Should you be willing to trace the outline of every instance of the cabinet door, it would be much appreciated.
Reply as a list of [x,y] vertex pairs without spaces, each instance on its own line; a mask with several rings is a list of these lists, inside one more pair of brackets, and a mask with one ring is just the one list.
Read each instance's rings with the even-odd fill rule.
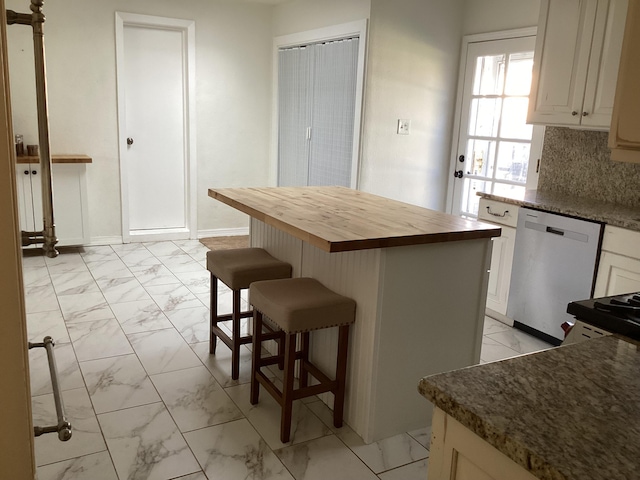
[[52,168],[52,178],[54,197],[54,219],[56,227],[56,234],[59,240],[58,245],[80,245],[89,242],[89,232],[87,205],[86,178],[86,168],[84,164],[54,164]]
[[640,163],[640,90],[637,85],[640,77],[640,63],[638,59],[638,51],[640,47],[640,4],[636,1],[630,1],[628,10],[625,30],[613,113],[609,138],[609,145],[612,149],[612,160]]
[[602,127],[607,129],[610,127],[620,60],[628,4],[628,0],[599,0],[598,2],[589,67],[582,114],[582,125],[593,127]]
[[617,295],[635,292],[640,292],[640,260],[608,252],[602,252],[599,265],[596,284],[594,294],[595,298],[606,296]]
[[34,231],[32,192],[31,191],[31,172],[29,164],[16,164],[16,178],[18,202],[19,224],[22,231]]
[[501,237],[494,237],[492,240],[493,245],[486,307],[506,316],[507,304],[513,259],[515,241],[516,229],[509,227],[501,226],[502,232]]
[[597,0],[564,0],[560,1],[542,0],[535,54],[533,76],[528,118],[529,123],[568,125],[580,125],[585,90],[591,45],[597,8]]

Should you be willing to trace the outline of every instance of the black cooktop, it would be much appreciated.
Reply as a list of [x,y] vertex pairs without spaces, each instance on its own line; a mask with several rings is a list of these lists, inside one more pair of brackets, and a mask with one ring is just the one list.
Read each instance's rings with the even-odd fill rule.
[[584,322],[607,331],[625,336],[640,341],[640,293],[629,293],[631,294],[620,295],[572,302],[568,304],[567,312]]

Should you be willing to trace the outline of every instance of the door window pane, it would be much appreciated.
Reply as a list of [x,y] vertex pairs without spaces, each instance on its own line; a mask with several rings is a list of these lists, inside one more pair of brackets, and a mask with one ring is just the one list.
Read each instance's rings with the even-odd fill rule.
[[525,186],[514,185],[510,185],[506,184],[497,183],[494,185],[494,189],[493,193],[496,195],[508,197],[513,198],[524,198],[525,190]]
[[465,170],[467,174],[488,177],[492,177],[496,148],[496,141],[491,141],[470,139],[468,142],[468,148],[466,158],[466,166]]
[[464,185],[463,198],[461,212],[463,214],[469,214],[477,217],[480,197],[476,196],[478,192],[490,192],[491,186],[491,182],[487,182],[475,179],[465,178],[464,181]]
[[497,55],[495,56],[485,56],[477,58],[476,65],[473,92],[474,95],[498,95],[502,94],[504,82],[505,62],[505,55]]
[[530,92],[533,62],[533,52],[524,52],[509,55],[509,65],[506,79],[505,92],[506,95],[521,95],[528,96]]
[[494,137],[497,136],[502,98],[492,98],[490,99],[482,98],[480,99],[473,99],[471,103],[469,123],[469,135],[474,136]]
[[526,143],[500,142],[498,150],[498,157],[497,168],[495,178],[500,179],[526,183],[526,179],[530,150],[530,144]]
[[500,137],[507,138],[527,140],[531,140],[534,126],[526,124],[526,119],[528,107],[528,98],[524,97],[517,97],[513,98],[504,98],[504,107],[502,113],[501,130]]

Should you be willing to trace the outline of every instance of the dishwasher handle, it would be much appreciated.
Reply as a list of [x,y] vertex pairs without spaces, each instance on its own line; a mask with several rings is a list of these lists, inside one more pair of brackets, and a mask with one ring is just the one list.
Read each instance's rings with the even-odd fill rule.
[[565,231],[555,228],[548,226],[546,228],[546,232],[549,233],[557,235],[564,236],[565,232]]

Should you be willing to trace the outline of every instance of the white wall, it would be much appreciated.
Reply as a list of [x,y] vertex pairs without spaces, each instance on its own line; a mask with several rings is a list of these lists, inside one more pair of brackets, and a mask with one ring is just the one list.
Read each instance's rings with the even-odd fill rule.
[[[115,11],[120,11],[196,20],[198,199],[198,230],[247,227],[247,217],[207,197],[207,188],[215,187],[263,185],[268,177],[271,110],[271,6],[213,0],[190,0],[178,2],[171,0],[105,0],[90,3],[80,0],[45,3],[46,21],[45,27],[52,153],[82,153],[92,156],[94,163],[87,168],[92,238],[121,236],[121,220],[115,70]],[[10,68],[15,132],[25,134],[25,143],[37,143],[34,96],[32,43],[28,28],[14,26],[9,29]],[[28,12],[28,1],[9,0],[6,8]]]
[[[463,0],[372,0],[369,39],[368,71],[365,98],[365,114],[360,186],[363,190],[433,209],[443,210],[445,205],[446,177],[448,167],[462,25]],[[401,118],[411,120],[411,133],[407,136],[396,135],[397,120]]]
[[540,7],[540,0],[465,0],[463,27],[463,35],[491,32],[525,27],[536,26],[538,22],[538,15]]
[[300,32],[368,18],[371,6],[371,0],[297,0],[274,7],[273,18],[273,35],[277,36]]

